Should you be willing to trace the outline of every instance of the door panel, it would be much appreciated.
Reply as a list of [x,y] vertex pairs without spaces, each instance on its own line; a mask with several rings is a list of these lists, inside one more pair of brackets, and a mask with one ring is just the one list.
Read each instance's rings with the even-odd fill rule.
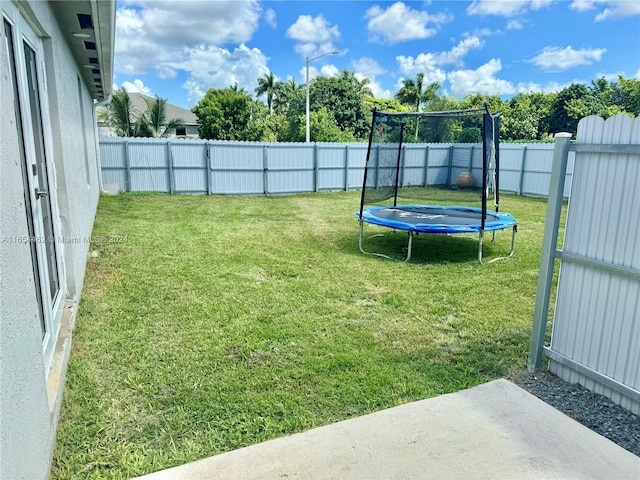
[[40,313],[40,322],[42,329],[42,343],[46,370],[50,365],[60,326],[64,294],[64,265],[62,261],[62,246],[58,231],[59,220],[55,191],[55,171],[52,154],[50,123],[48,111],[41,41],[11,2],[2,2],[2,9],[4,30],[12,76],[17,134],[21,157],[25,198],[25,207],[36,290],[35,294]]

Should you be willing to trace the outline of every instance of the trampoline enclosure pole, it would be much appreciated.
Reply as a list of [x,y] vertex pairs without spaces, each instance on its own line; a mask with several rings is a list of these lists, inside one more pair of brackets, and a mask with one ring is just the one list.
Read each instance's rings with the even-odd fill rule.
[[366,157],[362,189],[361,193],[360,214],[360,221],[362,221],[362,216],[365,198],[365,194],[367,179],[368,169],[371,152],[373,133],[375,126],[376,119],[377,113],[377,107],[374,107],[370,132],[369,136],[367,153]]
[[398,150],[397,154],[396,171],[394,193],[394,204],[393,202],[394,207],[397,206],[398,186],[399,182],[399,178],[401,158],[401,154],[403,143],[403,137],[405,125],[407,124],[403,121],[400,126],[400,136]]
[[483,145],[483,164],[482,187],[481,196],[482,200],[481,211],[481,230],[480,232],[481,236],[485,229],[486,213],[487,191],[487,168],[488,170],[487,153],[488,146],[487,144],[488,112],[486,103],[482,106],[486,109],[483,115],[482,129]]
[[493,118],[493,129],[494,127],[493,136],[495,156],[495,169],[494,173],[495,185],[495,211],[498,212],[500,200],[499,195],[499,141],[500,119],[499,112],[496,112]]

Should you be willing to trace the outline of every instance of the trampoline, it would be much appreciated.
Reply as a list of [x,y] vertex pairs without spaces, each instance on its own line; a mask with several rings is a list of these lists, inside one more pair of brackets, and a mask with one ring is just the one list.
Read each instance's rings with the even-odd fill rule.
[[[484,232],[493,232],[492,241],[495,237],[495,231],[512,228],[510,257],[514,253],[517,222],[513,216],[499,211],[499,113],[491,114],[485,103],[484,108],[441,112],[379,112],[374,109],[369,139],[360,206],[355,216],[359,222],[359,248],[362,253],[388,258],[394,258],[385,254],[366,251],[363,246],[363,224],[368,224],[388,228],[394,231],[405,231],[408,235],[406,262],[411,259],[413,236],[420,234],[479,234],[478,261],[483,264],[483,244]],[[480,207],[407,204],[399,204],[399,188],[428,186],[428,165],[429,145],[425,146],[426,158],[422,185],[411,185],[403,175],[405,171],[403,141],[407,122],[413,122],[417,142],[419,122],[431,120],[442,123],[443,119],[454,119],[462,121],[475,116],[482,116],[482,179]],[[450,185],[453,166],[452,154],[450,153],[446,186]],[[491,187],[495,211],[488,210],[487,203]],[[469,167],[472,171],[473,149]],[[364,207],[372,202],[380,205]],[[499,257],[490,261],[494,261],[507,257]]]
[[[482,226],[482,208],[463,206],[418,205],[403,205],[401,206],[380,206],[365,208],[355,213],[356,218],[361,221],[360,225],[359,248],[364,253],[369,253],[364,250],[362,244],[362,223],[366,223],[409,232],[406,262],[411,258],[413,234],[447,234],[480,233],[484,231],[494,231],[512,228],[511,250],[509,256],[513,255],[515,245],[516,219],[508,213],[496,212],[486,212],[484,228]],[[480,245],[478,259],[482,264],[482,237],[479,239]],[[391,258],[381,254],[373,254],[387,258]]]

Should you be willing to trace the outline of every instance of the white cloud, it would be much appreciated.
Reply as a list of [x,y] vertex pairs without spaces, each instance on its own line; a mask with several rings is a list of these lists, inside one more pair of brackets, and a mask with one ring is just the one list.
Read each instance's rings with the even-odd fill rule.
[[[309,70],[309,79],[311,80],[319,76],[328,77],[338,77],[340,74],[340,70],[335,66],[331,64],[327,64],[322,66],[319,70],[311,64]],[[306,66],[301,68],[299,72],[301,76],[301,82],[303,85],[306,84]]]
[[382,74],[387,73],[387,70],[382,67],[376,60],[368,57],[364,57],[353,61],[352,64],[355,72],[361,74],[365,77],[370,78],[374,78],[378,75]]
[[[188,77],[183,86],[189,93],[189,104],[195,104],[209,87],[226,88],[236,82],[252,93],[258,78],[268,71],[266,64],[267,59],[259,50],[248,48],[244,43],[250,40],[259,23],[261,8],[258,0],[216,1],[204,3],[199,1],[183,1],[177,9],[175,1],[159,0],[145,2],[123,0],[116,13],[115,72],[131,75],[139,75],[155,72],[160,79],[171,79],[176,77],[179,71],[185,71]],[[224,44],[240,44],[233,51],[223,48]]]
[[411,9],[402,2],[397,2],[386,9],[376,5],[368,9],[365,16],[368,20],[367,28],[373,40],[382,40],[389,44],[393,44],[411,40],[428,38],[435,35],[442,24],[451,21],[452,17],[446,14],[440,14],[432,15],[425,11]]
[[556,0],[474,0],[471,5],[467,8],[466,12],[470,15],[492,15],[510,17],[521,15],[530,10],[538,10],[551,4]]
[[143,81],[139,79],[135,79],[133,82],[125,81],[122,83],[121,88],[124,88],[127,92],[134,93],[139,93],[150,96],[154,95],[150,88],[144,85]]
[[469,36],[461,41],[449,51],[440,52],[433,55],[434,63],[437,65],[463,65],[463,57],[470,51],[479,49],[484,46],[484,42],[477,36]]
[[558,47],[545,47],[542,52],[529,61],[547,71],[558,71],[565,70],[569,68],[581,65],[589,65],[596,61],[600,60],[607,49],[588,49],[574,50],[570,45],[563,49]]
[[296,52],[305,57],[337,50],[333,43],[340,38],[340,33],[338,27],[327,22],[327,21],[321,14],[314,18],[309,15],[300,15],[294,24],[287,29],[286,36],[298,42],[295,47]]
[[636,79],[640,79],[640,69],[636,72],[635,77]]
[[393,93],[389,90],[384,88],[376,78],[379,75],[387,73],[387,70],[382,67],[376,60],[368,57],[363,57],[352,62],[355,78],[360,81],[364,80],[365,78],[369,80],[368,86],[375,98],[390,98]]
[[170,45],[182,44],[191,45],[203,43],[220,44],[229,42],[240,43],[248,41],[256,30],[260,13],[260,8],[258,0],[242,0],[230,2],[207,2],[205,9],[201,1],[183,1],[176,9],[176,2],[169,0],[155,0],[151,2],[139,2],[130,8],[124,7],[117,10],[116,27],[119,33],[131,33],[142,34],[149,41],[164,42]]
[[474,70],[459,70],[448,73],[447,77],[453,94],[457,96],[462,96],[469,93],[481,93],[491,95],[495,94],[506,95],[512,94],[516,92],[516,88],[508,81],[499,79],[495,76],[502,68],[500,59],[491,59],[490,61]]
[[507,29],[510,30],[520,30],[524,28],[524,27],[521,21],[519,20],[514,19],[510,19],[507,23]]
[[188,92],[188,102],[191,106],[201,99],[209,88],[226,88],[237,83],[239,87],[244,88],[252,95],[257,85],[257,79],[270,72],[266,65],[266,58],[258,48],[249,48],[242,43],[232,51],[215,46],[200,46],[187,50],[185,60],[174,65],[176,69],[190,71],[189,77],[183,86]]
[[276,18],[276,14],[274,10],[270,8],[265,11],[264,18],[268,25],[275,29],[277,26]]
[[[447,74],[442,67],[446,65],[462,66],[464,57],[469,51],[479,49],[483,47],[484,43],[480,37],[476,35],[466,37],[462,40],[450,50],[441,52],[431,53],[421,53],[415,57],[407,56],[397,56],[396,60],[398,63],[400,73],[406,78],[413,78],[419,73],[423,73],[425,82],[428,83],[438,82],[442,85],[447,78]],[[396,90],[400,88],[403,78],[400,78],[397,83]],[[484,36],[489,32],[483,32]]]
[[340,70],[335,66],[331,64],[326,64],[328,65],[323,65],[320,70],[320,74],[325,77],[338,77],[340,74]]
[[596,22],[610,19],[626,17],[640,14],[640,2],[633,0],[573,0],[570,6],[570,8],[579,12],[583,12],[593,10],[599,10],[595,17]]

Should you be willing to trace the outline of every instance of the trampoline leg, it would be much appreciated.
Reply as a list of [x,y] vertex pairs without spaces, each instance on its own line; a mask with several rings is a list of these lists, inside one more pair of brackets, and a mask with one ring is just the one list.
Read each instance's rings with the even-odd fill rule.
[[363,241],[363,222],[361,221],[359,221],[359,248],[361,252],[366,254],[367,252],[364,250],[362,245]]
[[383,254],[365,251],[363,247],[363,223],[365,222],[359,221],[359,248],[360,250],[363,254],[372,255],[393,260],[393,258]]
[[[515,249],[515,241],[517,229],[517,225],[514,225],[512,229],[512,233],[511,248],[510,252],[507,256],[503,257],[499,257],[492,259],[486,263],[492,263],[492,262],[508,258],[513,256]],[[481,264],[482,262],[482,232],[480,235],[480,247],[479,258]]]
[[479,241],[478,260],[481,265],[483,263],[482,258],[483,260],[483,234],[482,230],[479,234]]
[[410,260],[412,252],[412,242],[413,236],[412,232],[409,232],[408,235],[409,235],[407,251],[407,256],[405,260],[407,262]]
[[509,257],[513,256],[515,249],[515,241],[517,230],[517,225],[514,225],[512,229],[512,235],[511,250],[509,254]]

